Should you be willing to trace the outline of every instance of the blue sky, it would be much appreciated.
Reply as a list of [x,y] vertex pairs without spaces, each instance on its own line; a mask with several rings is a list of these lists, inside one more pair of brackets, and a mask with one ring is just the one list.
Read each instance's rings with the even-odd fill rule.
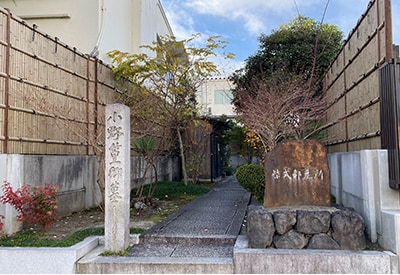
[[[229,43],[227,50],[236,54],[236,59],[232,61],[215,61],[220,63],[221,70],[227,74],[242,65],[244,60],[258,49],[258,38],[261,33],[270,34],[273,29],[277,29],[281,24],[285,24],[297,16],[298,12],[303,15],[321,21],[327,0],[161,0],[165,12],[177,39],[185,39],[196,33],[201,33],[204,38],[213,35],[219,35]],[[370,0],[330,0],[323,22],[338,25],[346,37],[366,10]],[[395,30],[400,30],[400,20],[393,16],[393,24],[394,43],[399,44],[400,37]],[[400,12],[400,1],[394,0],[391,5],[394,16]]]

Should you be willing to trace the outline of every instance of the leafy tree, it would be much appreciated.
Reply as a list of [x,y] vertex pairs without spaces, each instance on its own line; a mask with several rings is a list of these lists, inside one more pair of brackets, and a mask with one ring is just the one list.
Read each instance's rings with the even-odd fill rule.
[[154,172],[155,181],[154,179],[154,185],[152,181],[148,189],[148,193],[147,198],[151,199],[155,189],[158,182],[158,176],[156,164],[157,157],[154,153],[156,148],[156,140],[151,136],[145,136],[139,137],[134,139],[134,151],[139,155],[137,156],[143,157],[144,163],[145,161],[143,175],[140,183],[137,189],[136,196],[139,201],[143,200],[147,202],[145,198],[142,197],[143,192],[146,181],[147,172],[152,168]]
[[[182,161],[182,170],[185,184],[188,183],[185,156],[185,149],[182,136],[186,126],[197,114],[196,89],[201,85],[201,80],[219,72],[216,65],[208,59],[218,55],[217,51],[225,49],[226,43],[217,37],[210,37],[204,42],[205,46],[196,48],[195,43],[200,35],[193,35],[185,40],[177,41],[174,36],[159,37],[151,46],[141,46],[154,56],[145,53],[133,54],[114,50],[108,54],[113,60],[113,70],[117,78],[131,81],[132,88],[127,90],[123,97],[125,103],[133,108],[140,108],[141,110],[137,115],[143,128],[149,125],[157,126],[157,133],[166,133],[168,140],[178,140],[179,153]],[[232,54],[225,54],[226,58],[231,58]]]
[[336,25],[318,22],[308,17],[304,17],[300,15],[287,24],[281,25],[278,30],[273,30],[270,35],[261,34],[259,38],[259,47],[258,51],[247,59],[244,68],[235,72],[231,78],[236,87],[233,92],[235,97],[234,101],[237,107],[240,105],[237,100],[238,93],[245,91],[249,92],[249,84],[255,78],[262,79],[270,76],[277,71],[282,71],[296,75],[300,75],[313,83],[317,83],[317,90],[322,89],[321,78],[340,48],[343,34]]
[[251,132],[255,133],[260,141],[265,152],[273,148],[279,140],[290,138],[300,138],[310,135],[315,129],[316,123],[321,117],[324,111],[324,104],[321,95],[323,74],[340,48],[343,35],[337,26],[322,23],[306,17],[299,16],[287,24],[280,26],[279,30],[275,30],[268,36],[262,34],[259,39],[260,43],[259,50],[247,59],[244,68],[235,72],[231,77],[231,81],[235,84],[233,91],[236,111],[244,122]]
[[252,132],[247,130],[247,126],[243,126],[243,124],[238,117],[233,120],[228,120],[229,125],[229,129],[224,132],[224,143],[230,148],[229,156],[225,157],[228,162],[232,154],[237,155],[241,157],[247,158],[247,163],[250,164],[253,156],[257,156],[257,151],[255,148],[255,140],[251,136]]

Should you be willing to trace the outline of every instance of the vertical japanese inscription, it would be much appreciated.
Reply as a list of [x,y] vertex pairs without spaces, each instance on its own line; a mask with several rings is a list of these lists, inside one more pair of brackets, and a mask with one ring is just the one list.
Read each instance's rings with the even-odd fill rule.
[[119,139],[123,137],[124,133],[123,129],[120,125],[124,118],[122,114],[118,114],[115,110],[110,114],[108,114],[107,121],[107,139],[111,142],[107,151],[109,155],[109,162],[107,174],[109,181],[110,185],[109,187],[110,193],[108,198],[110,202],[114,203],[121,199],[122,197],[119,192],[119,189],[123,175],[122,172],[123,168],[121,167],[122,163],[120,154],[122,145],[119,143]]
[[124,251],[129,244],[129,206],[130,202],[129,198],[130,190],[130,116],[129,107],[119,104],[114,104],[106,106],[105,149],[105,241],[105,251]]

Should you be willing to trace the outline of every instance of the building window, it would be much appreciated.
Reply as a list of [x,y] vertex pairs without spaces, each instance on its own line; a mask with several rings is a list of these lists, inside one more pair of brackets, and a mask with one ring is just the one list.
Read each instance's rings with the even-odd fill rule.
[[215,90],[214,93],[214,104],[222,104],[227,105],[231,104],[232,98],[232,91],[228,90]]

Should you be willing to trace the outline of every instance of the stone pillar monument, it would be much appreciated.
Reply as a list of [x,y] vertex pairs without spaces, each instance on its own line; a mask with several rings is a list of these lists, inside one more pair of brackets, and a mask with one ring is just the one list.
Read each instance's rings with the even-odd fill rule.
[[105,145],[105,251],[109,251],[113,252],[124,251],[129,245],[130,194],[130,108],[121,104],[106,105],[106,130],[105,134],[106,138]]

